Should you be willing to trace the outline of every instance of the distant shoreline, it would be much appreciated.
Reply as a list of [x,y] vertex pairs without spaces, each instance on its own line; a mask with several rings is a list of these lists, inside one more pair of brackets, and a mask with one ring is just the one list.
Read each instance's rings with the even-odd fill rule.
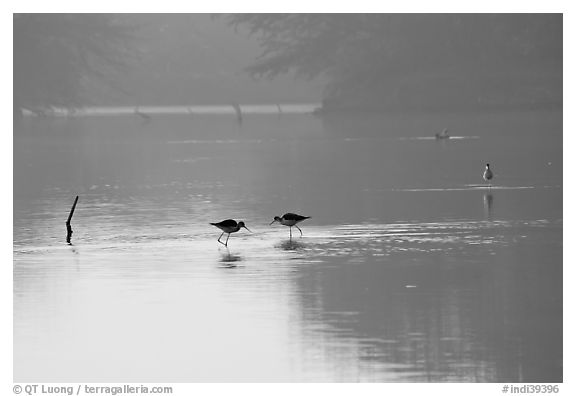
[[35,112],[25,109],[22,110],[22,116],[29,117],[72,117],[95,116],[120,116],[133,115],[147,117],[158,115],[237,115],[239,110],[242,115],[257,114],[311,114],[317,112],[322,105],[321,103],[303,103],[299,104],[259,104],[237,105],[201,105],[179,106],[100,106],[76,108],[77,109],[56,108]]
[[328,117],[341,115],[394,114],[399,112],[408,113],[466,112],[497,112],[547,110],[562,110],[562,103],[551,102],[531,103],[513,103],[507,104],[485,103],[474,105],[467,104],[453,105],[436,105],[404,106],[396,105],[364,107],[324,105],[319,102],[314,103],[283,104],[209,105],[171,106],[90,106],[78,108],[54,108],[35,111],[22,109],[20,117],[63,117],[67,118],[101,116],[137,116],[147,119],[157,116],[171,115],[200,116],[233,116],[241,118],[248,115],[303,115],[307,114]]

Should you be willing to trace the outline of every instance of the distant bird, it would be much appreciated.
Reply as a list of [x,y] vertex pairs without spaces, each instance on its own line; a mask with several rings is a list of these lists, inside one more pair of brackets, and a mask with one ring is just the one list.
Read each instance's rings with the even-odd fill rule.
[[137,106],[134,111],[135,114],[141,117],[147,122],[151,120],[151,116],[147,114],[140,111],[139,106]]
[[[483,174],[483,179],[488,182],[493,178],[493,173],[491,169],[489,164],[486,164],[486,166],[485,170]],[[489,184],[489,185],[491,189],[491,184]]]
[[243,119],[242,110],[239,104],[235,103],[233,103],[232,106],[236,113],[238,123],[241,124],[242,124]]
[[303,236],[302,231],[296,224],[300,222],[311,217],[306,216],[302,216],[297,214],[291,213],[286,213],[281,217],[275,216],[273,221],[269,224],[271,225],[276,222],[278,222],[283,225],[290,227],[290,238],[292,238],[292,234],[291,229],[294,226],[300,231],[302,237]]
[[436,139],[448,139],[451,137],[448,134],[448,129],[446,128],[440,133],[436,133],[435,136]]
[[[244,228],[251,232],[245,225],[243,221],[237,222],[231,219],[227,219],[218,223],[209,223],[214,226],[215,226],[223,231],[219,238],[218,237],[218,242],[224,244],[226,247],[230,234],[238,231],[242,228]],[[227,239],[225,243],[220,240],[224,233],[228,233]]]

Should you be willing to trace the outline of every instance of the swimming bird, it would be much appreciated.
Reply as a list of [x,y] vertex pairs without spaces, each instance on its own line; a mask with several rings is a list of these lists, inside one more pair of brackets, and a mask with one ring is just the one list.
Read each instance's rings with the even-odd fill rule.
[[451,137],[448,134],[448,129],[446,128],[440,133],[436,133],[435,136],[436,139],[448,139]]
[[[244,221],[237,222],[231,219],[227,219],[218,223],[209,223],[212,225],[217,227],[223,231],[218,240],[218,241],[226,246],[229,238],[230,234],[238,231],[242,228],[244,228],[251,232],[245,225]],[[224,233],[228,233],[227,239],[225,243],[220,240]]]
[[[488,182],[493,178],[493,173],[491,169],[489,164],[486,164],[486,166],[485,170],[483,174],[483,179]],[[491,189],[491,184],[489,184],[489,185]]]
[[300,222],[309,218],[309,216],[302,216],[297,214],[291,213],[286,213],[281,217],[275,216],[273,221],[269,224],[271,225],[276,222],[278,222],[283,225],[290,227],[290,238],[292,238],[292,234],[291,229],[294,226],[300,231],[302,237],[303,236],[302,231],[296,224]]

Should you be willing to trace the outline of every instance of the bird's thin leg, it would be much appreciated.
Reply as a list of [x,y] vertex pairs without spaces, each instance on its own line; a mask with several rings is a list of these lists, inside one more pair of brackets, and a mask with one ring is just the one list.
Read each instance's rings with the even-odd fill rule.
[[220,240],[224,233],[223,231],[222,234],[219,236],[218,241],[218,242],[223,244],[224,243],[220,241],[222,240]]
[[292,239],[292,234],[291,230],[292,226],[289,226],[290,232],[290,239]]
[[302,238],[303,235],[302,230],[296,225],[294,226],[300,231],[301,235]]
[[225,245],[227,248],[227,244],[230,234],[230,233],[228,233],[227,238]]

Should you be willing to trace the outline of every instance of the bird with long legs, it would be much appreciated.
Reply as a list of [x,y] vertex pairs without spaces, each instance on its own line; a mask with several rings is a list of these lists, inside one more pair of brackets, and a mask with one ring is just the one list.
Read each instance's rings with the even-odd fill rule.
[[276,222],[286,226],[290,226],[290,239],[292,238],[292,234],[291,229],[294,225],[300,232],[302,237],[303,235],[302,230],[296,225],[302,221],[311,218],[308,216],[302,216],[297,214],[291,213],[286,213],[281,217],[275,216],[273,221],[269,224],[271,225]]
[[[227,243],[231,233],[237,232],[242,228],[244,228],[250,232],[253,232],[248,229],[243,221],[236,222],[236,221],[231,219],[227,219],[218,223],[209,223],[212,225],[222,230],[222,234],[218,237],[218,242],[226,246],[227,248]],[[226,242],[222,242],[221,237],[227,232],[227,237]]]
[[489,187],[491,190],[491,184],[490,182],[493,178],[493,173],[491,169],[490,168],[490,164],[486,164],[486,167],[483,174],[483,179],[487,182],[489,182]]

